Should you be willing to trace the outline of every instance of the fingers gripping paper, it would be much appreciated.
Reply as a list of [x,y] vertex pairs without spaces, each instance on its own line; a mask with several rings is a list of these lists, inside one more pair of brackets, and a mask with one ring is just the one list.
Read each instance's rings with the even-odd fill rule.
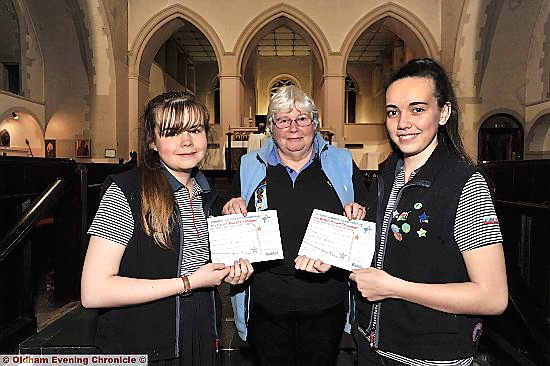
[[283,253],[280,235],[277,213],[275,210],[268,210],[257,212],[249,212],[246,217],[241,214],[228,215],[208,218],[208,225],[211,255],[212,262],[217,263],[224,263],[227,265],[232,265],[234,261],[240,258],[247,259],[251,262],[259,262],[283,258]]
[[312,259],[319,259],[324,262],[343,269],[350,270],[370,267],[375,248],[375,223],[361,220],[349,220],[344,216],[331,213],[315,209],[312,214],[303,240],[298,254],[306,256]]

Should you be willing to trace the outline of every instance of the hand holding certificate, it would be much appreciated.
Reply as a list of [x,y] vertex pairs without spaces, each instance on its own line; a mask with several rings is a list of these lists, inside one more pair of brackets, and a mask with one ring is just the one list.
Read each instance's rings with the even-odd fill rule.
[[247,259],[252,263],[283,258],[283,253],[279,229],[277,212],[273,210],[250,212],[245,216],[238,214],[207,218],[208,225],[212,263],[224,263],[227,265],[232,265],[234,261],[240,258]]
[[324,262],[343,269],[350,270],[370,267],[375,247],[375,223],[359,220],[349,220],[344,216],[315,209],[312,214],[303,240],[298,254],[314,259],[319,259]]

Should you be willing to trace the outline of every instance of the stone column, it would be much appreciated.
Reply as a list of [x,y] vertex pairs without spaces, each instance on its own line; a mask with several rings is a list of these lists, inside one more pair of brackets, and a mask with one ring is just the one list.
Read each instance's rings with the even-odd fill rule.
[[128,141],[129,151],[138,151],[139,139],[141,135],[142,126],[140,122],[140,119],[143,113],[145,104],[149,97],[149,80],[139,75],[130,75],[128,79],[129,84],[128,86],[129,98],[128,105],[129,109],[128,118],[129,118],[128,125]]
[[333,140],[334,142],[338,142],[339,146],[343,146],[344,142],[343,139],[344,133],[343,129],[345,116],[345,102],[344,97],[345,79],[345,75],[339,74],[328,74],[323,77],[324,102],[323,125],[323,129],[331,129],[335,134]]

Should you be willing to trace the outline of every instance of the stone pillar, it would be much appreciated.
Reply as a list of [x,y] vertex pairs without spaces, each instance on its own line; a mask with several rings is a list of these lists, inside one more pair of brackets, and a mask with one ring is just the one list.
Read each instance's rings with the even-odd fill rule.
[[142,126],[140,122],[140,119],[143,113],[145,104],[149,97],[149,80],[139,75],[130,75],[128,80],[129,84],[128,86],[129,98],[128,106],[129,108],[128,119],[129,117],[128,126],[128,141],[129,151],[138,151],[139,139],[141,135]]
[[343,130],[345,117],[345,102],[344,97],[345,79],[345,75],[340,75],[328,74],[323,77],[324,83],[323,81],[324,99],[323,128],[330,129],[335,133],[333,141],[338,142],[339,146],[343,146],[344,142],[343,138],[344,134]]
[[220,75],[219,79],[220,81],[220,95],[221,123],[223,137],[227,131],[228,132],[230,127],[239,127],[243,118],[241,105],[242,87],[240,75]]

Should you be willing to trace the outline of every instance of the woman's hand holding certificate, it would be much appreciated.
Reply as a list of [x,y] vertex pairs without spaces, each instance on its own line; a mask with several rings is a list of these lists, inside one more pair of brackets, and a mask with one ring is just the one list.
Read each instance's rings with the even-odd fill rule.
[[224,263],[227,265],[231,265],[240,258],[247,259],[252,263],[283,258],[283,253],[280,235],[277,213],[274,209],[265,211],[250,212],[245,216],[237,214],[207,218],[210,242],[211,258],[212,262]]
[[370,267],[375,247],[375,223],[359,220],[349,220],[344,216],[315,209],[312,214],[303,240],[298,255],[310,258],[319,259],[323,262],[343,269],[350,270]]

